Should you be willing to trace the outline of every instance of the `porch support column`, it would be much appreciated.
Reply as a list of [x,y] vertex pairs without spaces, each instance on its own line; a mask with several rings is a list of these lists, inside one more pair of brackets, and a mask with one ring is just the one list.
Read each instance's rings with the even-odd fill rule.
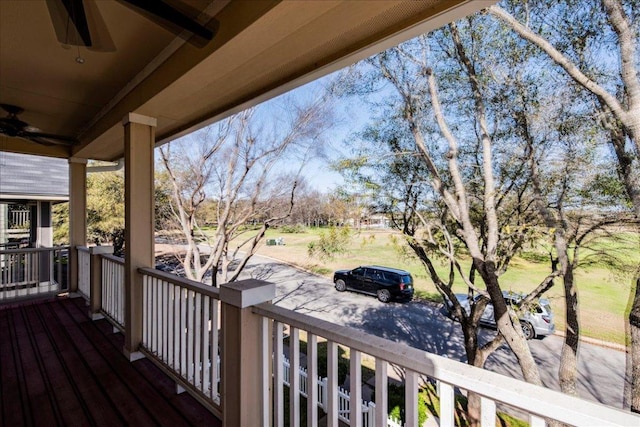
[[[35,243],[34,248],[51,248],[53,245],[53,236],[51,224],[52,209],[51,207],[52,203],[48,201],[37,201],[35,208],[36,214],[35,219],[32,213],[31,223],[36,223],[35,232],[35,238],[31,241]],[[49,252],[42,252],[39,256],[39,273],[40,281],[48,281],[50,282],[54,280],[53,273],[53,263],[54,265],[53,253]]]
[[42,247],[53,247],[52,214],[52,202],[48,201],[37,201],[37,220],[36,243],[35,247],[41,248]]
[[70,240],[68,278],[69,288],[69,292],[77,292],[78,288],[78,259],[77,246],[86,246],[86,169],[87,159],[69,158],[69,238]]
[[275,296],[275,284],[253,279],[221,285],[220,294],[222,310],[221,401],[223,417],[223,427],[269,425],[269,420],[262,420],[263,410],[262,402],[270,401],[270,396],[265,396],[262,382],[264,377],[262,357],[271,357],[271,352],[263,355],[262,317],[253,313],[250,306],[272,300]]
[[123,120],[125,136],[125,298],[125,342],[123,352],[132,361],[143,357],[139,350],[142,339],[143,293],[143,279],[138,268],[154,268],[154,152],[156,119],[130,112]]

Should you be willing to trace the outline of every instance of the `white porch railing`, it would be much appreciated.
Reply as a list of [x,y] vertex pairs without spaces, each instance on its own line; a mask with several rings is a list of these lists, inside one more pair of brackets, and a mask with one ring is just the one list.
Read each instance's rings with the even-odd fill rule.
[[66,258],[68,247],[62,247],[48,248],[31,248],[4,250],[0,250],[0,301],[7,300],[41,294],[57,292],[66,289]]
[[30,222],[31,214],[30,210],[17,210],[9,209],[9,228],[18,229],[28,229]]
[[[275,389],[273,410],[277,425],[283,425],[284,397],[283,390],[284,366],[281,355],[284,324],[289,325],[289,356],[291,368],[295,371],[299,365],[299,332],[305,330],[307,334],[307,358],[308,380],[307,390],[317,389],[317,338],[322,337],[327,340],[328,397],[326,402],[328,425],[337,426],[345,407],[341,407],[338,380],[338,344],[349,349],[350,357],[350,387],[351,399],[361,402],[361,354],[367,354],[375,358],[375,384],[377,404],[374,408],[374,426],[387,426],[387,371],[391,365],[403,372],[405,387],[405,426],[418,426],[418,391],[422,380],[429,379],[439,382],[438,392],[440,403],[440,426],[450,427],[454,426],[454,387],[481,395],[481,422],[483,426],[495,425],[497,404],[507,405],[529,415],[527,420],[532,427],[545,426],[545,419],[554,420],[571,425],[594,426],[618,426],[639,425],[640,417],[634,414],[530,384],[400,344],[350,328],[337,325],[270,304],[264,303],[253,307],[253,313],[263,317],[263,322],[275,321],[273,328],[263,325],[264,340],[273,339]],[[289,396],[290,420],[299,420],[300,377],[294,376],[290,378]],[[318,392],[307,394],[307,426],[317,426]],[[364,426],[363,405],[350,405],[349,410],[350,426]],[[262,381],[266,391],[271,383],[270,376],[265,376]],[[263,356],[271,359],[270,353]]]
[[88,247],[81,246],[77,247],[78,257],[78,291],[84,298],[88,300],[90,295],[90,251]]
[[[418,393],[423,381],[436,381],[440,404],[440,427],[454,426],[455,389],[480,394],[482,426],[495,425],[497,407],[509,407],[526,414],[531,427],[544,426],[547,419],[571,425],[640,425],[640,417],[634,414],[539,387],[422,351],[350,328],[337,325],[267,303],[260,286],[274,288],[264,282],[248,281],[222,286],[221,290],[156,270],[144,268],[137,270],[143,275],[142,342],[140,351],[172,377],[181,389],[187,390],[209,409],[232,424],[268,424],[271,419],[277,427],[284,425],[284,383],[289,383],[289,417],[292,426],[300,425],[300,396],[307,397],[307,426],[317,426],[319,407],[327,413],[327,425],[337,426],[340,421],[359,427],[400,426],[399,422],[388,419],[387,406],[387,372],[391,365],[402,373],[405,385],[405,426],[418,426]],[[364,353],[375,358],[375,402],[363,404],[362,393],[361,360]],[[338,345],[348,349],[350,361],[349,392],[340,389],[338,382]],[[317,344],[319,337],[327,340],[327,378],[319,378],[317,364],[318,355]],[[301,372],[300,334],[303,330],[307,336],[307,372],[289,376],[286,366],[293,372]],[[284,360],[283,343],[285,324],[289,329],[289,361]],[[101,275],[101,281],[116,282],[121,274]],[[107,266],[120,264],[106,255],[101,255]],[[243,418],[245,412],[250,412],[249,421],[234,421]],[[224,355],[222,366],[216,361]],[[233,321],[223,324],[225,316]],[[218,338],[225,337],[225,346]],[[242,382],[241,386],[229,385]]]
[[143,314],[143,353],[158,362],[184,388],[188,390],[206,406],[218,411],[220,403],[218,355],[219,337],[219,289],[152,269],[141,269],[144,275],[143,290],[144,305]]
[[102,311],[118,329],[123,330],[125,325],[124,310],[125,299],[124,290],[125,277],[124,270],[124,259],[111,255],[104,254],[101,258],[101,269]]

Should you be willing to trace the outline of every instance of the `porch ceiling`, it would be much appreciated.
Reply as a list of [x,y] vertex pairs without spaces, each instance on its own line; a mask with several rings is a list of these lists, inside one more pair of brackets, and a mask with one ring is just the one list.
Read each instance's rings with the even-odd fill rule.
[[[0,5],[0,103],[20,106],[25,110],[18,118],[44,132],[74,136],[80,141],[72,147],[40,145],[23,139],[0,135],[0,150],[52,156],[114,160],[123,156],[123,133],[120,123],[125,113],[134,112],[158,118],[156,136],[159,143],[166,142],[240,110],[303,84],[413,36],[445,24],[489,5],[494,1],[448,0],[363,1],[191,0],[182,2],[217,19],[220,27],[213,40],[201,48],[194,46],[116,1],[108,0],[94,2],[115,45],[115,51],[99,52],[74,47],[64,47],[57,41],[45,1],[1,0]],[[82,64],[76,63],[78,54],[86,61]]]

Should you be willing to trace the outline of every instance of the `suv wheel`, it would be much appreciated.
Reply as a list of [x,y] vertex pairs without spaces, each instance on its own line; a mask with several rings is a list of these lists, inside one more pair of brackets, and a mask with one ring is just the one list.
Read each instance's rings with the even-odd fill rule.
[[527,322],[523,321],[522,320],[521,325],[525,338],[528,340],[535,338],[535,332],[531,324]]
[[386,303],[390,301],[391,300],[391,296],[389,291],[385,289],[382,289],[377,291],[377,297],[381,302]]
[[345,280],[339,279],[335,282],[335,289],[340,292],[342,292],[346,290],[346,285],[344,281]]

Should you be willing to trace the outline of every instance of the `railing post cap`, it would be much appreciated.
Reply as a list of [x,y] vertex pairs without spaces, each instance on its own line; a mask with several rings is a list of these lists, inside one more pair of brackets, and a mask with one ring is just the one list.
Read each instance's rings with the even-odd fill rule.
[[113,246],[94,246],[89,248],[89,252],[93,255],[104,254],[113,254],[113,250],[114,250]]
[[220,287],[220,298],[221,302],[240,308],[245,308],[271,300],[275,297],[275,284],[261,280],[251,279],[241,281],[222,284]]

